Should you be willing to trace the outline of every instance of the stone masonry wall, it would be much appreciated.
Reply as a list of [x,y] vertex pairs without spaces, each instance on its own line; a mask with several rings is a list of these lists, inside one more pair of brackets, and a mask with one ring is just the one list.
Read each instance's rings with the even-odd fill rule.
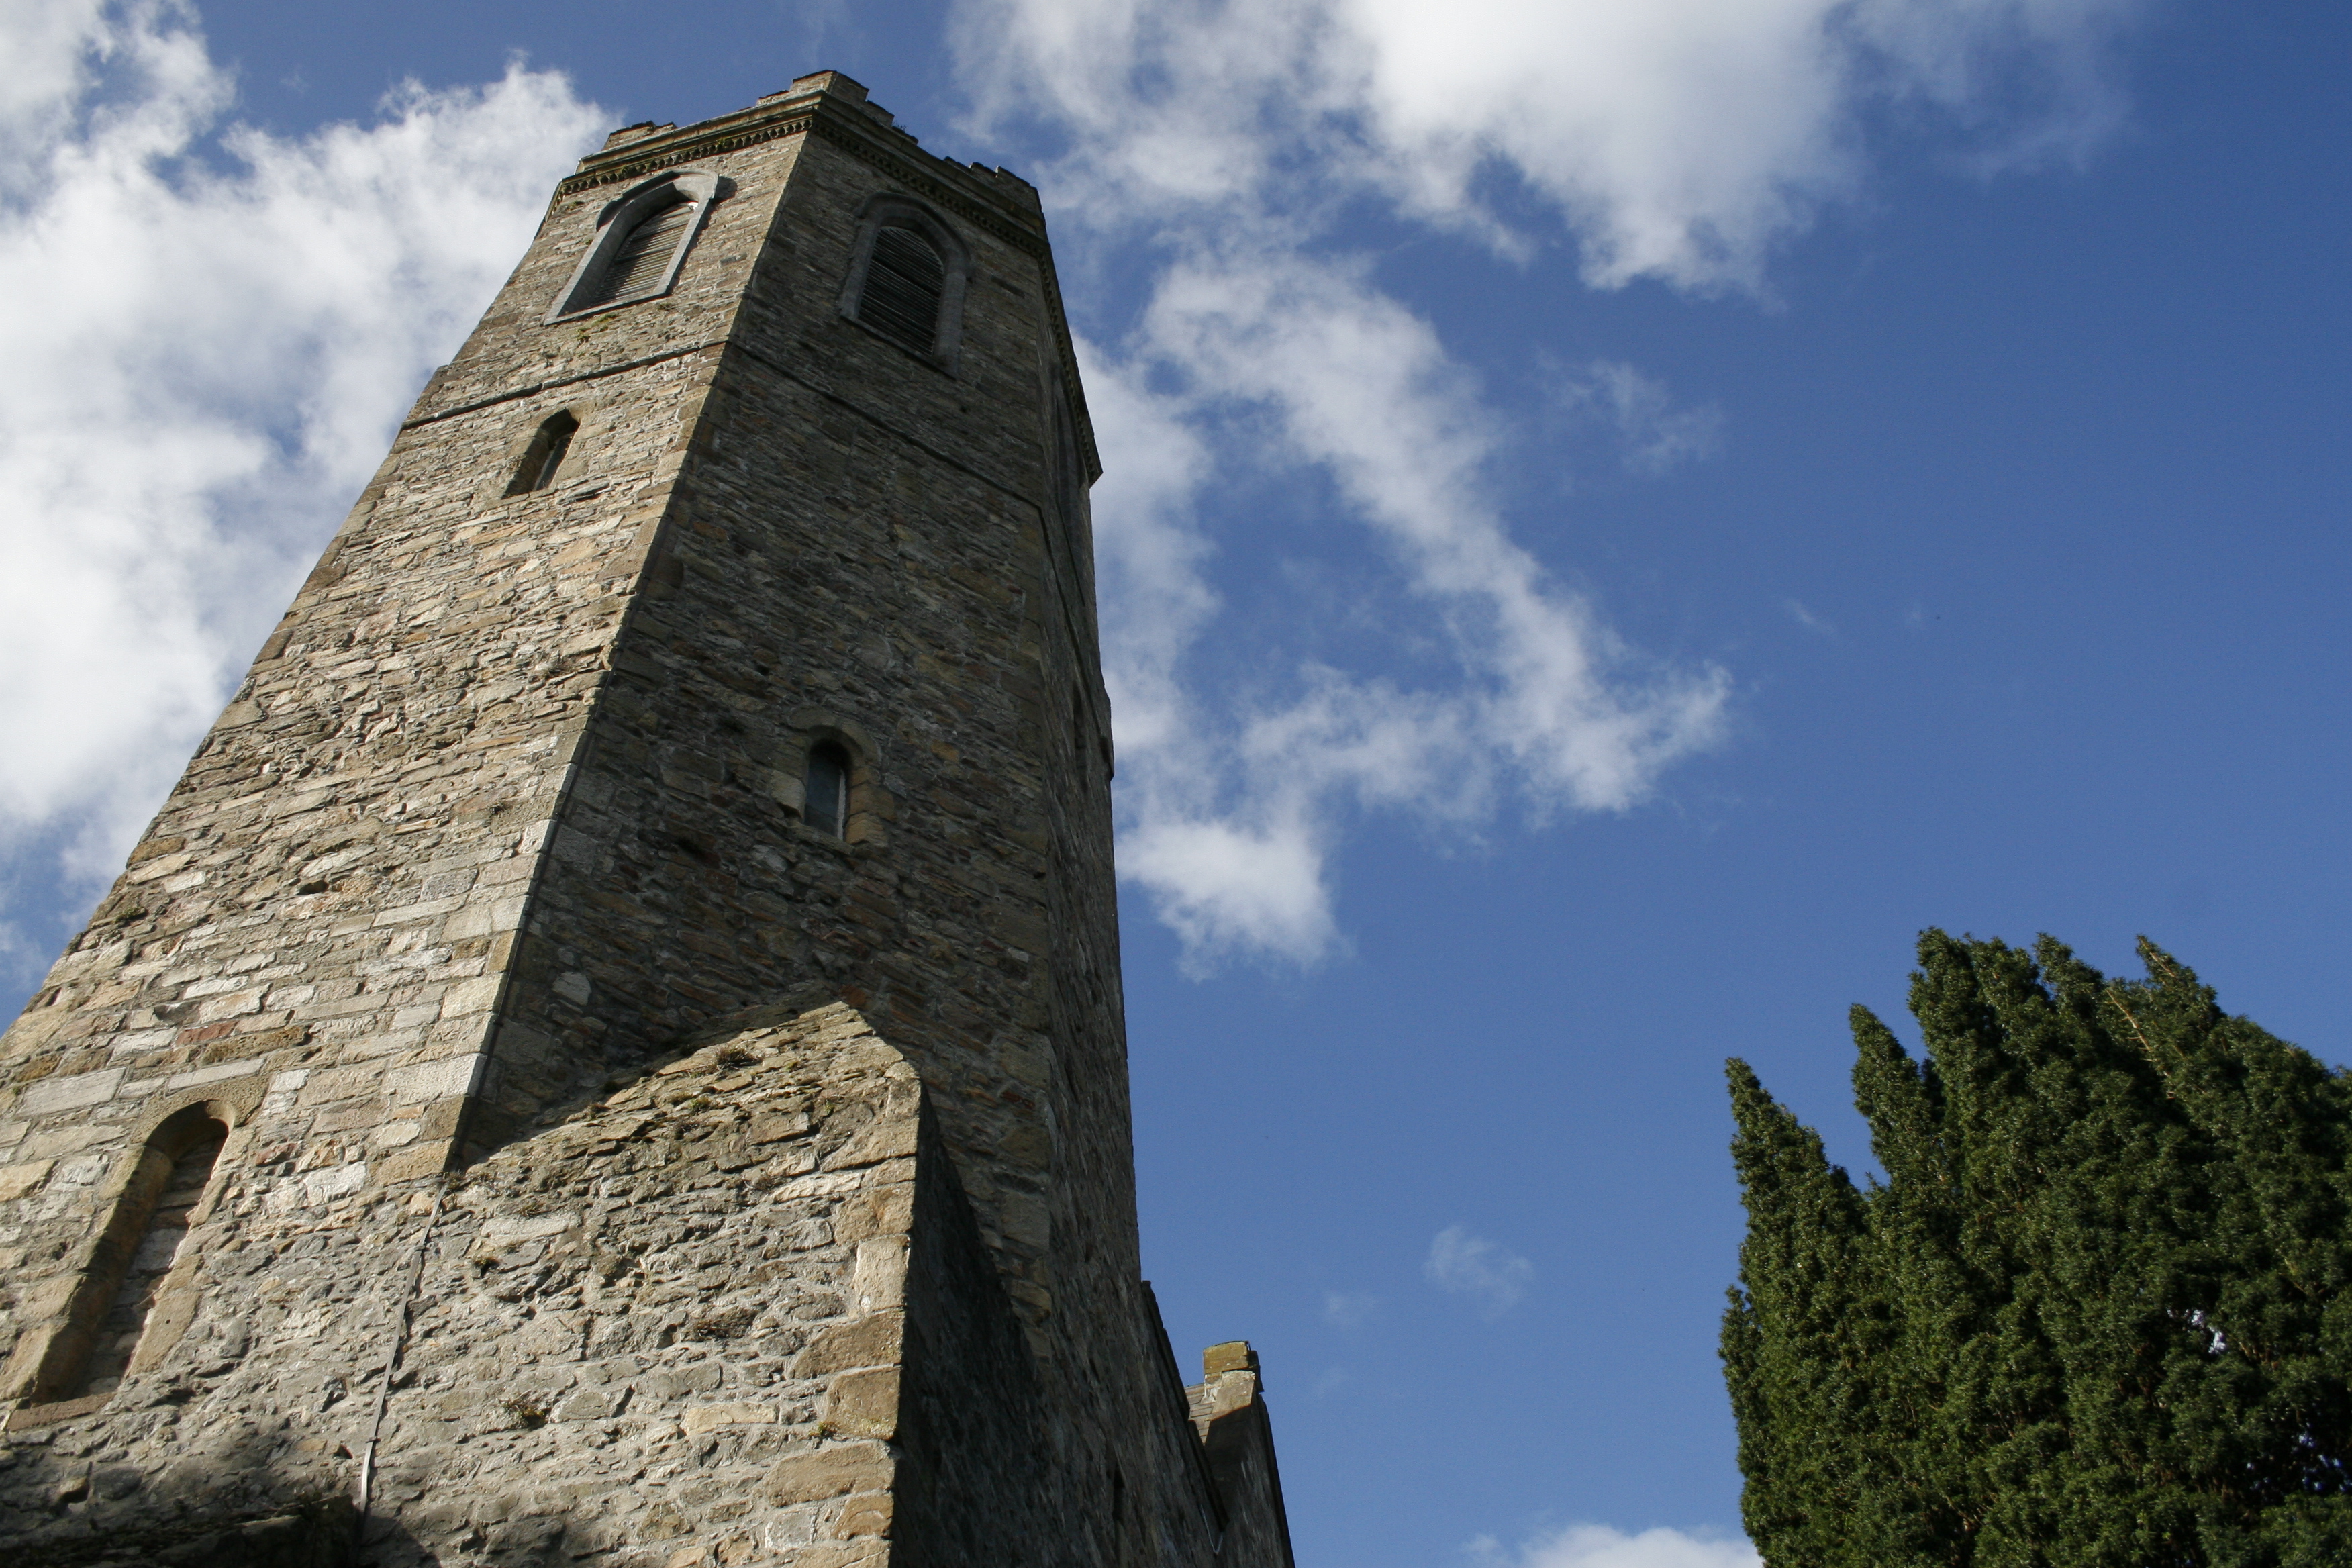
[[[780,973],[821,982],[873,1013],[940,1087],[942,1126],[979,1217],[1065,1409],[1072,1528],[1101,1534],[1115,1473],[1139,1515],[1157,1508],[1158,1465],[1138,1438],[1164,1415],[1146,1369],[1155,1333],[1139,1293],[1110,847],[1108,727],[1092,630],[1082,451],[1053,418],[1062,384],[1047,273],[1037,256],[970,216],[977,177],[928,165],[936,182],[912,187],[885,157],[814,139],[800,152],[728,353],[713,382],[645,589],[619,643],[521,953],[518,997],[500,1035],[502,1110],[520,1124],[634,1050],[762,994]],[[952,376],[843,317],[837,305],[869,199],[911,190],[939,208],[969,245],[973,268]],[[828,733],[848,741],[859,762],[847,841],[812,832],[799,820],[800,770],[811,742]]]
[[[52,1322],[143,1133],[180,1104],[221,1100],[259,1148],[297,1147],[308,1166],[353,1184],[436,1171],[488,1041],[512,940],[621,608],[614,592],[645,525],[630,514],[633,494],[660,485],[687,366],[637,372],[639,399],[614,408],[598,472],[572,491],[485,506],[478,475],[443,467],[439,447],[397,447],[275,639],[85,931],[1,1044],[0,1194],[27,1200],[0,1243],[0,1322],[12,1331]],[[0,1394],[36,1391],[46,1343],[19,1344]]]
[[[617,635],[658,533],[712,374],[798,144],[785,140],[738,162],[670,297],[549,330],[541,319],[599,216],[599,203],[559,200],[534,247],[458,358],[429,384],[393,448],[97,913],[0,1045],[0,1197],[39,1194],[19,1225],[0,1228],[0,1333],[13,1342],[0,1396],[57,1397],[77,1326],[65,1321],[94,1237],[149,1129],[179,1106],[209,1097],[263,1148],[292,1142],[352,1182],[401,1180],[438,1169],[487,1067],[518,929]],[[540,421],[564,407],[582,421],[554,489],[519,496],[503,493]]]
[[[952,375],[843,316],[838,305],[869,197],[908,189],[897,169],[911,141],[858,116],[887,145],[845,150],[830,138],[802,146],[677,479],[656,556],[620,641],[522,958],[533,978],[501,1033],[499,1104],[520,1121],[593,1084],[597,1066],[771,993],[780,973],[856,991],[946,1089],[945,1129],[1017,1295],[1039,1316],[1051,1311],[1054,1262],[1048,1197],[1055,1141],[1083,1120],[1056,1113],[1058,1056],[1101,1042],[1054,1028],[1055,880],[1108,872],[1108,778],[1091,727],[1092,773],[1072,770],[1070,685],[1101,690],[1091,647],[1073,648],[1047,538],[1050,445],[1044,372],[1056,352],[1041,258],[943,204],[1002,205],[997,181],[923,158],[930,198],[971,248],[973,268]],[[811,742],[828,733],[846,742],[859,763],[847,842],[807,831],[799,819],[802,767]],[[1051,816],[1090,795],[1093,865],[1052,833]],[[1125,1074],[1113,1018],[1107,1076]],[[588,208],[625,178],[573,199]]]
[[[340,1494],[377,1432],[367,1557],[372,1563],[698,1564],[787,1559],[806,1568],[882,1562],[894,1532],[921,1540],[981,1528],[1009,1542],[1038,1538],[1033,1477],[1003,1458],[1036,1450],[1038,1405],[1019,1334],[992,1278],[943,1152],[927,1141],[922,1091],[910,1067],[849,1008],[836,1005],[730,1032],[471,1170],[436,1210],[434,1184],[345,1195],[318,1210],[299,1200],[299,1174],[260,1170],[225,1194],[241,1245],[199,1237],[225,1281],[173,1355],[127,1385],[115,1414],[16,1433],[0,1468],[0,1531],[18,1562],[100,1560],[130,1542],[151,1552]],[[411,1321],[379,1432],[373,1404],[401,1316],[386,1281],[408,1302]],[[901,1373],[925,1415],[900,1432]],[[965,1432],[962,1410],[998,1430]],[[904,1561],[977,1561],[952,1552]]]

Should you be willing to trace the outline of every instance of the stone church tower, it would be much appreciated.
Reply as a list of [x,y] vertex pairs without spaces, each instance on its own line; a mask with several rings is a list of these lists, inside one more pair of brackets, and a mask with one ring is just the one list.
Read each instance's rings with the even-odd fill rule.
[[1097,468],[1036,194],[1014,175],[929,156],[849,79],[828,72],[705,124],[628,127],[561,184],[530,250],[456,359],[441,370],[95,917],[0,1044],[0,1540],[11,1563],[281,1563],[1278,1568],[1290,1555],[1255,1356],[1221,1345],[1188,1390],[1139,1275],[1111,852],[1109,727],[1097,647],[1087,493]]

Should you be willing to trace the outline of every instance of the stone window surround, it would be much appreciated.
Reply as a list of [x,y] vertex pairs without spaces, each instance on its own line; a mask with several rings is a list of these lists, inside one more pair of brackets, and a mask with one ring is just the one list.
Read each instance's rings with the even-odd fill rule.
[[[515,424],[495,468],[486,470],[477,501],[483,508],[562,504],[603,489],[610,478],[596,461],[598,443],[606,425],[606,397],[600,393],[524,405],[517,413]],[[509,488],[545,422],[558,414],[569,414],[577,423],[554,482],[543,489],[514,491]]]
[[[964,299],[977,266],[971,246],[939,210],[908,195],[885,191],[869,197],[859,211],[857,235],[839,300],[838,314],[951,377],[956,374]],[[877,237],[884,226],[907,226],[924,236],[940,253],[944,273],[938,325],[930,353],[917,353],[858,319],[858,311]]]
[[553,488],[581,426],[578,416],[566,409],[560,409],[541,420],[525,444],[505,493],[507,497],[541,492]]
[[777,770],[776,799],[793,812],[795,822],[806,825],[805,771],[810,752],[820,742],[831,741],[846,752],[850,763],[847,809],[841,836],[829,841],[841,845],[881,845],[887,841],[878,796],[879,758],[865,728],[824,710],[802,709],[789,716],[782,767]]
[[[188,1215],[189,1238],[211,1216],[252,1139],[249,1124],[262,1100],[263,1079],[257,1072],[242,1080],[177,1091],[148,1108],[111,1163],[97,1205],[103,1220],[77,1250],[74,1265],[62,1278],[72,1289],[26,1327],[0,1381],[0,1399],[26,1399],[6,1420],[10,1431],[42,1426],[91,1413],[110,1401],[111,1393],[58,1401],[56,1394],[77,1379],[89,1354],[98,1324],[112,1302],[170,1171],[190,1139],[173,1148],[169,1131],[177,1123],[184,1133],[214,1121],[228,1130],[203,1195]],[[202,1249],[185,1243],[160,1286],[129,1370],[135,1374],[155,1364],[177,1343],[193,1320]]]
[[[597,217],[597,237],[589,245],[544,320],[547,324],[583,318],[666,296],[671,291],[683,262],[704,226],[712,205],[733,192],[732,180],[693,168],[667,171],[635,186],[607,204]],[[696,205],[656,288],[625,298],[575,310],[571,305],[595,278],[642,218],[680,195]]]

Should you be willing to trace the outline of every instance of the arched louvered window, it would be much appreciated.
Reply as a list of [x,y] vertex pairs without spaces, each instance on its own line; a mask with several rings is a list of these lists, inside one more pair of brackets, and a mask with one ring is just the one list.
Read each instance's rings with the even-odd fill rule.
[[551,322],[571,316],[660,296],[670,288],[709,206],[731,192],[731,183],[720,176],[691,170],[658,175],[612,201],[598,216],[596,234],[546,319]]
[[606,260],[599,275],[572,306],[576,311],[640,297],[657,290],[667,278],[672,262],[697,212],[697,205],[682,196],[641,218]]
[[886,223],[876,231],[856,312],[857,319],[907,349],[929,356],[935,350],[948,271],[937,247],[922,232],[902,224]]
[[845,748],[834,740],[816,742],[808,753],[804,786],[804,820],[812,829],[830,837],[845,837],[849,816],[851,760]]
[[510,496],[548,489],[555,479],[579,426],[579,420],[568,411],[561,411],[541,422],[518,466],[506,494]]
[[901,193],[881,192],[869,198],[859,215],[859,229],[850,252],[838,304],[839,313],[898,345],[950,376],[956,375],[966,292],[977,270],[971,249],[954,224],[926,204]]

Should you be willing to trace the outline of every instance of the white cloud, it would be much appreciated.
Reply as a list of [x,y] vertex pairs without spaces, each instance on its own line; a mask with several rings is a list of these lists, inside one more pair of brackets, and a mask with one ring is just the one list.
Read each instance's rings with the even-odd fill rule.
[[[1640,801],[1665,765],[1713,741],[1728,683],[1720,670],[1659,670],[1633,656],[1507,531],[1484,473],[1499,443],[1496,421],[1426,322],[1345,268],[1310,260],[1283,247],[1234,243],[1198,248],[1163,274],[1125,361],[1088,354],[1108,477],[1131,457],[1143,468],[1135,481],[1108,478],[1096,500],[1108,667],[1122,767],[1122,872],[1145,885],[1197,963],[1235,950],[1311,963],[1339,943],[1328,869],[1341,806],[1409,808],[1432,826],[1475,824],[1507,794],[1534,809],[1619,810]],[[1241,705],[1220,707],[1191,690],[1181,666],[1221,607],[1203,574],[1212,552],[1188,508],[1213,450],[1237,467],[1263,456],[1321,469],[1374,538],[1450,657],[1445,678],[1420,689],[1302,658]],[[1177,390],[1146,391],[1151,377]]]
[[[1236,952],[1310,963],[1343,946],[1331,867],[1352,812],[1398,810],[1435,832],[1475,833],[1510,804],[1527,815],[1627,808],[1719,731],[1725,675],[1643,659],[1513,533],[1486,479],[1507,425],[1428,322],[1327,241],[1341,205],[1370,195],[1412,219],[1465,229],[1523,258],[1548,237],[1507,227],[1482,200],[1498,175],[1550,205],[1599,285],[1650,275],[1689,289],[1758,288],[1769,253],[1860,177],[1864,118],[1893,105],[1938,117],[1980,163],[2078,154],[2116,115],[2100,56],[2136,0],[961,0],[965,80],[983,85],[982,129],[1028,124],[1067,149],[1044,174],[1074,279],[1128,244],[1152,258],[1148,306],[1088,353],[1088,378],[1109,472],[1098,493],[1107,644],[1121,750],[1122,859],[1199,963]],[[383,446],[408,393],[461,334],[523,246],[550,184],[604,121],[559,75],[516,69],[485,89],[395,92],[377,122],[284,138],[228,125],[233,83],[207,55],[192,11],[164,0],[20,0],[0,11],[0,311],[15,356],[0,401],[0,480],[16,500],[4,526],[16,567],[0,587],[0,841],[20,857],[58,845],[84,887],[110,869]],[[1423,650],[1410,668],[1325,657],[1310,624],[1241,633],[1218,586],[1209,478],[1252,471],[1318,473],[1377,542],[1397,596],[1371,609]],[[1643,471],[1703,455],[1713,427],[1634,367],[1590,372],[1591,397]],[[1255,681],[1211,689],[1197,664],[1208,638],[1248,647]]]
[[111,874],[348,502],[379,460],[408,398],[468,328],[527,242],[551,187],[604,120],[557,74],[514,69],[487,88],[394,90],[375,124],[328,126],[294,139],[225,123],[234,91],[184,6],[51,3],[0,10],[0,42],[11,64],[0,114],[0,327],[11,347],[10,374],[0,384],[0,485],[13,499],[0,529],[12,564],[0,586],[0,835],[17,855],[56,846],[79,888]]
[[1833,625],[1797,599],[1791,597],[1784,599],[1783,607],[1791,619],[1799,626],[1825,637],[1834,637],[1837,631]]
[[1517,1568],[1762,1568],[1762,1559],[1748,1542],[1657,1527],[1633,1535],[1607,1526],[1582,1523],[1527,1543],[1517,1554],[1506,1553],[1490,1536],[1472,1542],[1469,1552],[1482,1563],[1498,1565],[1507,1563]]
[[[1232,952],[1310,963],[1345,947],[1332,874],[1352,813],[1388,809],[1439,833],[1474,834],[1512,805],[1530,818],[1638,805],[1670,766],[1718,738],[1729,682],[1721,670],[1644,660],[1514,534],[1488,476],[1510,425],[1422,314],[1378,285],[1370,259],[1332,249],[1340,213],[1369,199],[1404,219],[1475,234],[1513,261],[1565,238],[1596,287],[1651,277],[1685,289],[1762,291],[1769,258],[1826,204],[1861,192],[1866,122],[1894,114],[1929,123],[1980,166],[2081,155],[2119,112],[2102,66],[2105,42],[2142,0],[960,0],[954,26],[977,135],[1055,150],[1029,163],[1055,216],[1066,277],[1146,276],[1143,308],[1099,332],[1086,368],[1108,475],[1096,498],[1108,671],[1120,746],[1121,868],[1183,940],[1195,969]],[[1315,475],[1378,542],[1394,595],[1368,609],[1415,658],[1318,652],[1331,616],[1307,603],[1250,625],[1218,590],[1220,507],[1241,479]],[[1655,475],[1716,448],[1720,413],[1682,405],[1639,367],[1605,360],[1564,379],[1556,395],[1612,426],[1629,470]],[[1201,653],[1212,645],[1252,679],[1208,684]],[[1508,223],[1486,195],[1508,188],[1535,199],[1515,203]],[[1506,267],[1476,287],[1524,287]]]
[[1454,1225],[1440,1232],[1433,1239],[1423,1269],[1426,1278],[1444,1290],[1478,1299],[1485,1317],[1500,1317],[1523,1298],[1535,1271],[1528,1259],[1507,1253],[1490,1241],[1470,1235],[1462,1225]]
[[1824,203],[1853,195],[1865,171],[1864,122],[1891,111],[1937,125],[1982,167],[2079,157],[2114,127],[2121,109],[2105,64],[2109,42],[2143,0],[964,0],[958,26],[968,79],[979,86],[984,124],[1032,117],[1062,133],[1071,153],[1056,171],[1059,195],[1099,220],[1160,225],[1186,204],[1229,204],[1285,184],[1287,210],[1349,190],[1377,190],[1412,215],[1469,227],[1524,251],[1480,197],[1482,176],[1499,173],[1549,204],[1578,239],[1591,280],[1612,287],[1646,275],[1691,288],[1758,287],[1772,247],[1803,227]]
[[1549,394],[1563,414],[1596,416],[1612,427],[1624,468],[1634,473],[1658,477],[1683,464],[1712,457],[1719,447],[1724,416],[1714,405],[1679,406],[1665,383],[1625,363],[1597,360],[1572,372],[1554,372]]
[[1371,1319],[1380,1305],[1378,1298],[1367,1293],[1327,1292],[1325,1298],[1325,1318],[1332,1324],[1342,1329],[1351,1329],[1360,1326]]

